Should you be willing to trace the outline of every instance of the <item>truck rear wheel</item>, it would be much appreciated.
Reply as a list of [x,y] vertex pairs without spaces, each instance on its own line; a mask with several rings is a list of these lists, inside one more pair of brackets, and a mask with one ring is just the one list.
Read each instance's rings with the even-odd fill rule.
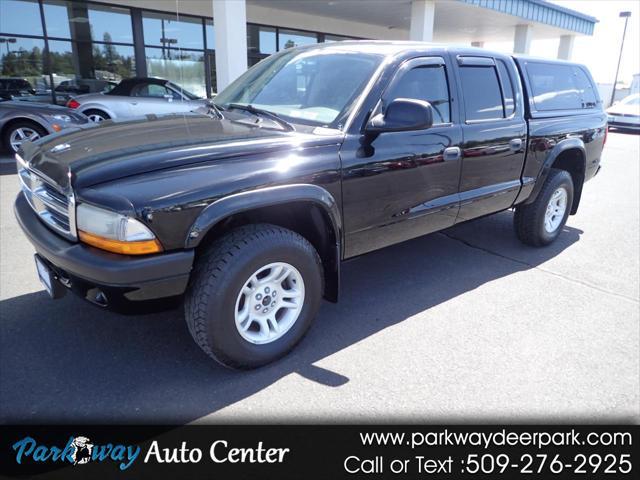
[[517,236],[523,243],[534,246],[544,246],[550,244],[558,237],[564,226],[570,213],[574,194],[572,178],[568,171],[556,169],[551,169],[535,201],[529,204],[520,204],[515,208],[514,223]]
[[316,251],[306,239],[292,231],[270,224],[255,224],[237,228],[213,243],[196,264],[185,302],[185,317],[191,335],[204,352],[223,365],[232,368],[255,368],[276,360],[290,351],[304,336],[316,315],[321,300],[323,285],[322,264]]

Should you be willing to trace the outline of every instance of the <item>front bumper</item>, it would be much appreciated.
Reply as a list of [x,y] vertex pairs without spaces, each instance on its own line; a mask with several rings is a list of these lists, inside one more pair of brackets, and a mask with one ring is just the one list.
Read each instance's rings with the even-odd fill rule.
[[137,257],[110,253],[79,243],[73,243],[54,233],[41,222],[21,192],[17,197],[14,207],[15,215],[22,229],[35,248],[37,253],[53,271],[57,280],[70,290],[95,304],[121,311],[126,311],[155,300],[173,298],[185,293],[194,259],[194,250],[188,250]]

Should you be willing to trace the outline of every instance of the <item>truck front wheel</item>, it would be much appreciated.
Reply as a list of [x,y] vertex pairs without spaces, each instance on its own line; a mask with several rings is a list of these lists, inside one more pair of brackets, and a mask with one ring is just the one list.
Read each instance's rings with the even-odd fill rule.
[[204,352],[223,365],[232,368],[255,368],[273,361],[289,352],[302,338],[310,326],[319,308],[323,286],[322,264],[316,251],[308,241],[297,233],[274,225],[255,224],[237,228],[213,243],[197,262],[185,301],[185,316],[190,333]]
[[515,208],[514,223],[517,236],[523,243],[534,246],[544,246],[550,244],[558,237],[564,226],[570,213],[574,192],[572,178],[568,171],[556,169],[551,169],[535,201],[529,204],[520,204]]

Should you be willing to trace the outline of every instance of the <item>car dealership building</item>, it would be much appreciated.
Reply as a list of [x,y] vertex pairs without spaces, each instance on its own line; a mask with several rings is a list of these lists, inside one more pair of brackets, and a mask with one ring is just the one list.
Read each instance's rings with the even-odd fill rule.
[[201,96],[208,96],[227,85],[248,67],[277,51],[294,46],[351,39],[417,40],[482,46],[484,42],[513,41],[513,52],[528,53],[532,39],[558,38],[557,57],[567,59],[571,57],[574,38],[579,35],[591,35],[597,19],[542,0],[332,0],[104,0],[97,2],[78,0],[0,0],[0,78],[26,78],[39,94],[54,101],[57,90],[82,86],[79,92],[105,88],[124,78],[134,76],[154,76],[168,79]]

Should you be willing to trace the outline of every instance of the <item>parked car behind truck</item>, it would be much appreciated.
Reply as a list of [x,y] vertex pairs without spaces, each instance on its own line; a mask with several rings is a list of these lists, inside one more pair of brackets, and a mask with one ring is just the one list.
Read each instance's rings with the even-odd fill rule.
[[640,94],[632,94],[617,102],[607,109],[608,119],[608,123],[610,127],[623,130],[627,130],[636,132],[640,132]]
[[68,128],[76,127],[88,123],[87,117],[64,107],[31,102],[0,100],[0,138],[1,146],[8,152],[14,153],[18,151],[24,141],[34,141],[49,134],[55,133]]
[[[257,368],[285,354],[302,338],[315,317],[321,298],[338,301],[341,261],[488,214],[513,208],[517,238],[532,246],[547,246],[560,235],[569,215],[577,213],[584,183],[597,174],[606,137],[606,116],[589,72],[582,66],[566,62],[526,59],[478,49],[434,46],[420,43],[355,41],[287,49],[255,65],[214,99],[219,112],[105,124],[86,134],[72,133],[38,145],[26,144],[17,159],[23,188],[14,205],[18,221],[35,247],[38,272],[52,297],[71,290],[102,308],[130,309],[132,304],[164,298],[183,298],[188,330],[204,352],[227,367]],[[40,198],[43,189],[56,199]]]
[[67,107],[72,108],[86,115],[91,121],[98,122],[109,119],[122,119],[151,114],[183,113],[195,110],[208,104],[207,99],[202,99],[167,80],[156,78],[140,78],[136,77],[123,80],[109,91],[76,96],[72,96],[67,103]]

